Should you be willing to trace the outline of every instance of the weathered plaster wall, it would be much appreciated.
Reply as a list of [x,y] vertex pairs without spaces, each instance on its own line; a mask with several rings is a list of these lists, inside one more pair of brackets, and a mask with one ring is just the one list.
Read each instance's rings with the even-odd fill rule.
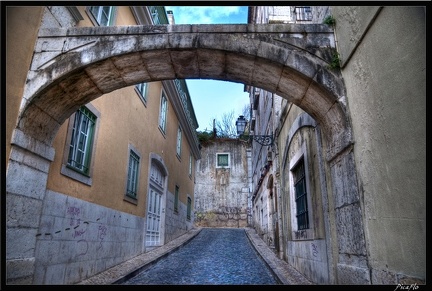
[[[195,200],[195,225],[214,227],[242,227],[247,226],[248,200],[249,191],[247,177],[247,168],[246,145],[238,140],[229,140],[221,141],[215,140],[215,141],[202,147],[201,152],[202,159],[198,161],[196,171]],[[229,168],[216,168],[216,153],[229,153],[231,161]]]

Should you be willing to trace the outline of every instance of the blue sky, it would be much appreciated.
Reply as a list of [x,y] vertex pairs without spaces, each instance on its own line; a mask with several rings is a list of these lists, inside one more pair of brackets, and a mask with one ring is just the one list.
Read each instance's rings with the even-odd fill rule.
[[[249,103],[248,93],[244,92],[244,84],[225,81],[207,80],[186,80],[197,120],[199,125],[198,131],[208,130],[212,130],[212,125],[213,119],[220,120],[224,113],[229,113],[234,110],[234,115],[235,119],[242,114],[243,107]],[[175,24],[246,24],[248,10],[247,6],[165,6],[166,11],[171,10],[174,16]]]

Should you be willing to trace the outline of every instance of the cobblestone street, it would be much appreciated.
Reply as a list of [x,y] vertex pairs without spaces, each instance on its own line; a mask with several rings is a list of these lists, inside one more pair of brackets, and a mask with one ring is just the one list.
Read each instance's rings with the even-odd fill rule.
[[244,229],[233,229],[221,228],[207,229],[202,230],[199,234],[188,243],[176,251],[161,259],[155,264],[122,284],[129,285],[151,284],[190,285],[222,285],[227,284],[234,285],[239,284],[272,285],[279,284],[269,268],[256,252],[253,248],[248,239]]
[[[191,244],[196,237],[204,230],[219,230],[214,228],[193,228],[192,230],[160,247],[154,249],[115,266],[107,270],[78,283],[78,285],[90,285],[131,284],[133,277],[145,270],[148,270],[154,266],[160,261],[172,255]],[[266,270],[264,275],[272,284],[295,285],[309,285],[313,284],[285,261],[278,258],[275,254],[258,235],[253,228],[245,228],[241,229],[233,229],[243,243],[242,247],[247,246],[251,246],[257,255],[271,271],[274,275],[273,279],[269,277]],[[237,262],[239,257],[238,250],[232,246],[227,250]],[[251,267],[251,263],[248,260],[243,267],[248,269],[250,275],[254,273]],[[198,282],[182,283],[179,280],[176,284],[199,284]],[[262,268],[257,257],[254,259],[260,268]],[[200,256],[199,252],[195,250],[191,253]],[[204,243],[202,239],[198,239],[198,244]],[[174,263],[182,266],[183,263],[179,261]],[[166,270],[161,271],[160,265],[158,267],[160,272],[164,273]],[[223,246],[228,247],[227,243],[222,242]],[[222,284],[234,284],[229,282],[219,283]],[[245,233],[246,241],[242,240]],[[157,284],[153,282],[144,284]],[[209,284],[220,284],[214,282]],[[208,279],[208,274],[204,277]],[[167,283],[157,283],[160,284],[169,284]],[[219,246],[221,252],[222,246]],[[242,284],[238,281],[236,284]],[[264,283],[255,283],[259,285]],[[145,283],[141,282],[136,285]],[[242,283],[245,284],[253,284],[251,283]],[[155,275],[160,277],[160,274]],[[211,266],[206,264],[207,267]]]

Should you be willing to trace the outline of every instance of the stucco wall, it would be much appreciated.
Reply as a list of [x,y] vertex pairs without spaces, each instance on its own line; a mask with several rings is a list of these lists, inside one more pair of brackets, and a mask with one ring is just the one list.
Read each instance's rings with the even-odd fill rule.
[[[383,7],[381,11],[373,10],[378,14],[360,13],[363,8],[357,7],[333,7],[332,11],[336,21],[336,35],[345,66],[342,71],[347,89],[347,97],[353,128],[355,144],[355,156],[359,182],[361,186],[369,261],[372,271],[372,284],[382,284],[411,283],[414,279],[409,277],[425,278],[426,274],[426,57],[425,7]],[[352,54],[351,59],[345,59]]]
[[[96,147],[93,157],[93,174],[91,187],[69,178],[61,174],[61,167],[65,149],[68,120],[62,125],[53,143],[56,153],[55,159],[51,164],[47,185],[48,189],[139,216],[144,216],[146,211],[149,163],[149,153],[155,153],[162,157],[169,171],[168,184],[168,190],[173,194],[176,184],[181,186],[179,200],[186,205],[188,194],[193,196],[194,183],[192,178],[188,176],[190,147],[186,138],[182,138],[182,156],[180,161],[175,155],[176,147],[177,130],[179,123],[171,102],[168,99],[167,130],[165,136],[158,128],[160,101],[163,87],[161,82],[153,82],[148,84],[148,93],[146,105],[141,101],[133,86],[117,90],[102,96],[90,103],[101,113],[100,122],[96,138]],[[141,154],[138,196],[136,205],[123,200],[127,176],[128,150],[129,143]],[[135,21],[128,7],[117,7],[116,25],[134,24]],[[80,22],[81,26],[92,26],[84,7],[80,7],[81,14],[85,19]]]

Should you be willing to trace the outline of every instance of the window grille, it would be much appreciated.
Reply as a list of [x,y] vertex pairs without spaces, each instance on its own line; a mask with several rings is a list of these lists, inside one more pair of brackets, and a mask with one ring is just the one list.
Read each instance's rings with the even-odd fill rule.
[[139,157],[136,153],[131,150],[130,153],[128,170],[127,183],[126,195],[128,196],[136,199],[137,195],[138,174],[139,164]]
[[307,194],[305,174],[304,165],[304,159],[302,158],[293,170],[294,185],[295,191],[295,198],[297,214],[296,213],[297,221],[297,229],[299,230],[308,229],[309,227],[308,211],[307,198]]
[[305,7],[297,7],[295,8],[296,18],[297,21],[312,21],[312,12],[311,7],[307,6]]
[[72,132],[71,141],[69,148],[68,162],[67,166],[71,168],[88,176],[92,150],[93,141],[94,137],[94,131],[96,120],[96,116],[88,109],[83,105],[75,114],[74,123]]

